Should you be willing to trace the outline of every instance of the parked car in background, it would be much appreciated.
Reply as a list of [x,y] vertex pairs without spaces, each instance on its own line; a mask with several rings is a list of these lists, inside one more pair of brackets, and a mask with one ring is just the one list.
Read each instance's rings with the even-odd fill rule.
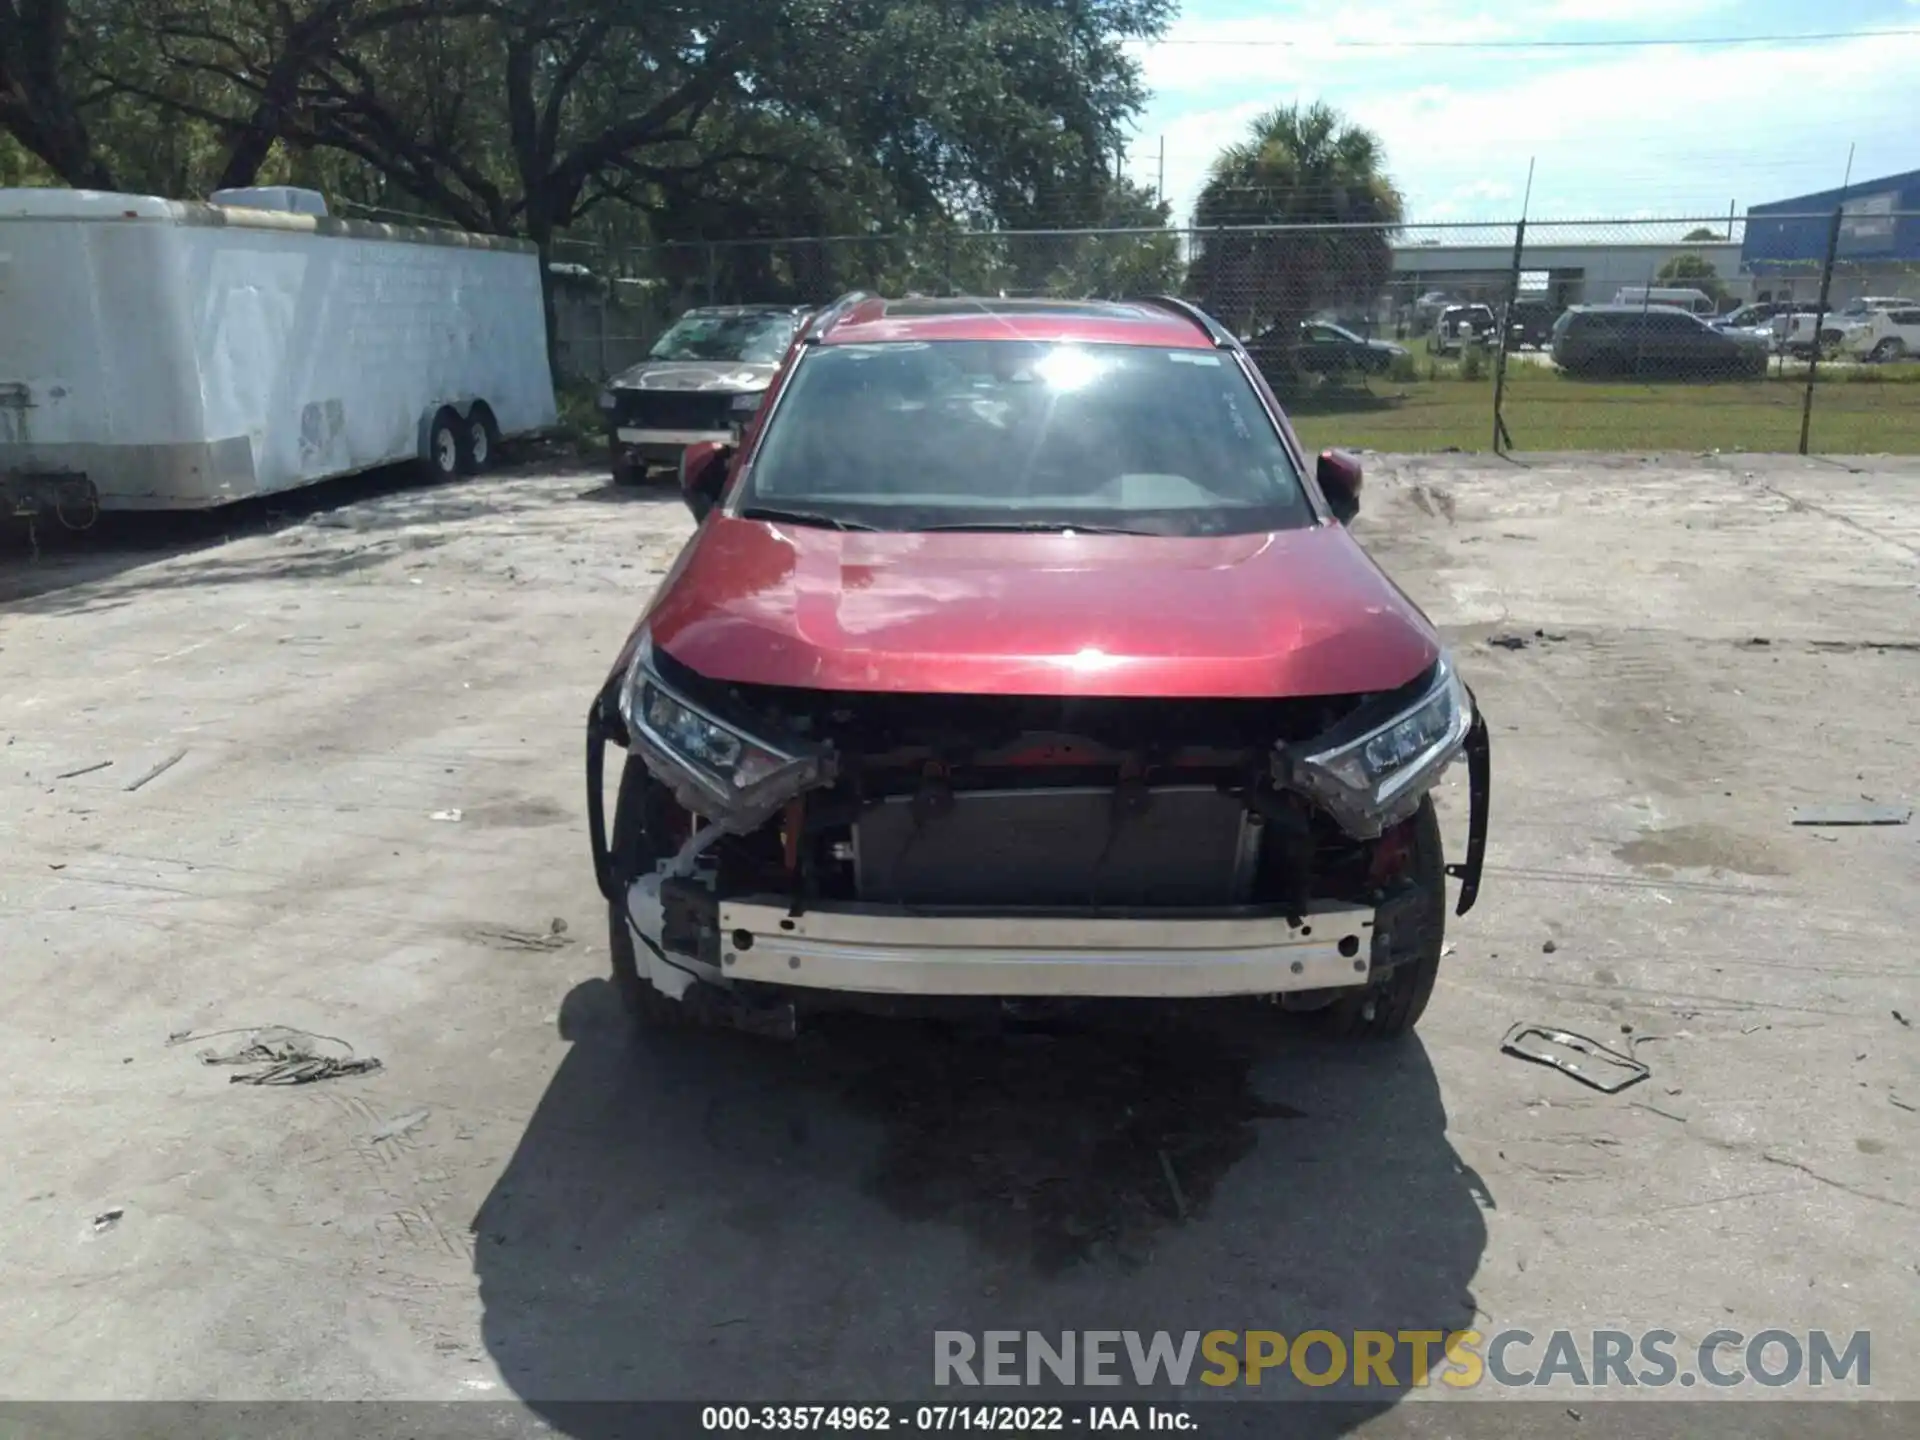
[[1615,305],[1650,306],[1657,305],[1681,309],[1704,318],[1713,316],[1717,308],[1713,299],[1703,291],[1694,288],[1629,286],[1620,288],[1614,298]]
[[1560,317],[1554,328],[1551,357],[1564,371],[1578,375],[1659,374],[1700,378],[1727,378],[1764,375],[1770,350],[1765,338],[1752,332],[1719,330],[1685,310],[1665,306],[1607,305],[1573,307]]
[[1492,344],[1497,332],[1497,322],[1492,308],[1484,304],[1458,304],[1449,306],[1440,312],[1429,348],[1436,353],[1447,354],[1461,352],[1468,343]]
[[1459,302],[1445,291],[1435,290],[1423,293],[1412,305],[1412,319],[1416,333],[1425,331],[1434,325],[1443,311]]
[[1553,325],[1558,316],[1559,310],[1549,302],[1524,300],[1515,303],[1508,311],[1508,346],[1513,349],[1543,349],[1550,345]]
[[[1405,1034],[1425,1009],[1443,959],[1449,872],[1461,880],[1456,915],[1474,903],[1484,858],[1490,773],[1488,728],[1438,631],[1344,528],[1359,508],[1360,463],[1334,450],[1310,460],[1239,340],[1189,304],[852,297],[812,321],[741,447],[698,443],[684,453],[680,481],[698,527],[627,638],[589,709],[585,791],[595,877],[608,906],[612,980],[641,1027],[712,1021],[786,1037],[810,1014],[841,1008],[900,1015],[1057,1015],[1105,1002],[1224,1002],[1305,1013],[1344,1040]],[[1462,756],[1470,779],[1465,857],[1449,867],[1430,791]],[[608,827],[607,746],[626,751]]]
[[1709,322],[1717,329],[1732,330],[1766,331],[1771,337],[1778,338],[1785,334],[1786,319],[1802,307],[1790,301],[1766,301],[1745,304]]
[[1909,308],[1877,310],[1871,313],[1864,322],[1845,331],[1839,343],[1841,353],[1850,358],[1865,359],[1877,362],[1895,362],[1920,357],[1920,304]]
[[1868,324],[1874,315],[1891,310],[1904,310],[1920,306],[1920,300],[1889,296],[1865,296],[1854,298],[1838,308],[1830,309],[1823,319],[1809,306],[1802,305],[1792,317],[1783,338],[1784,347],[1792,354],[1810,356],[1814,349],[1814,326],[1819,323],[1819,346],[1824,351],[1840,350],[1849,333]]
[[706,441],[733,442],[752,416],[809,309],[785,305],[702,307],[685,312],[652,346],[646,359],[610,379],[598,400],[608,429],[614,481],[625,484],[645,479],[650,466],[675,464],[686,445]]
[[1247,343],[1247,350],[1261,370],[1270,379],[1285,373],[1291,367],[1308,373],[1323,375],[1386,375],[1397,359],[1410,355],[1405,347],[1391,342],[1365,339],[1338,324],[1315,320],[1292,327],[1273,327]]

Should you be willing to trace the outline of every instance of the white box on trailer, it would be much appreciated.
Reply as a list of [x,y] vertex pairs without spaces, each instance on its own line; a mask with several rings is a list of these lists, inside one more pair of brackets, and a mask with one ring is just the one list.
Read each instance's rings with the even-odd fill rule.
[[271,211],[72,190],[0,189],[0,498],[19,511],[43,502],[115,509],[200,509],[399,461],[458,458],[462,469],[476,469],[487,440],[544,429],[556,421],[537,254],[523,241]]

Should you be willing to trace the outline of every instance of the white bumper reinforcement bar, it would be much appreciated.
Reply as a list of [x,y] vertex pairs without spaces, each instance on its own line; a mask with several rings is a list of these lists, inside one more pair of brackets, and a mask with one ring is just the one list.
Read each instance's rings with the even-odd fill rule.
[[616,433],[620,442],[632,444],[687,445],[706,442],[731,443],[736,439],[735,432],[729,429],[702,430],[698,429],[650,429],[618,426]]
[[725,979],[854,992],[938,996],[1173,998],[1263,994],[1362,986],[1370,977],[1374,911],[1322,904],[1293,924],[1283,915],[1262,912],[1219,918],[918,914],[883,906],[837,905],[792,916],[786,902],[770,899],[721,902],[722,972]]

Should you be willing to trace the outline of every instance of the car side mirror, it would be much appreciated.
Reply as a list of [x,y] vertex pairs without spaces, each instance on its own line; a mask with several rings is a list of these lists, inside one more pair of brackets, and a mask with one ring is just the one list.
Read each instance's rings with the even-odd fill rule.
[[1360,461],[1348,452],[1327,449],[1318,456],[1316,477],[1335,517],[1343,525],[1350,524],[1359,512],[1363,473]]
[[720,500],[734,448],[722,442],[701,441],[686,445],[679,460],[678,481],[682,496],[697,522],[702,522]]

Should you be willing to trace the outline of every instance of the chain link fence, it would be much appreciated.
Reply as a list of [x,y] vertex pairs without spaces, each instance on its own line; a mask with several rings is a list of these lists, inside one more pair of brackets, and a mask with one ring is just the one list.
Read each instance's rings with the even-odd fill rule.
[[562,369],[575,378],[597,381],[636,361],[671,320],[690,306],[772,302],[821,305],[854,288],[892,294],[1094,298],[1173,292],[1197,302],[1243,338],[1308,442],[1407,452],[1446,450],[1920,453],[1920,213],[1886,213],[1415,225],[927,233],[686,242],[621,249],[563,245],[554,265]]

